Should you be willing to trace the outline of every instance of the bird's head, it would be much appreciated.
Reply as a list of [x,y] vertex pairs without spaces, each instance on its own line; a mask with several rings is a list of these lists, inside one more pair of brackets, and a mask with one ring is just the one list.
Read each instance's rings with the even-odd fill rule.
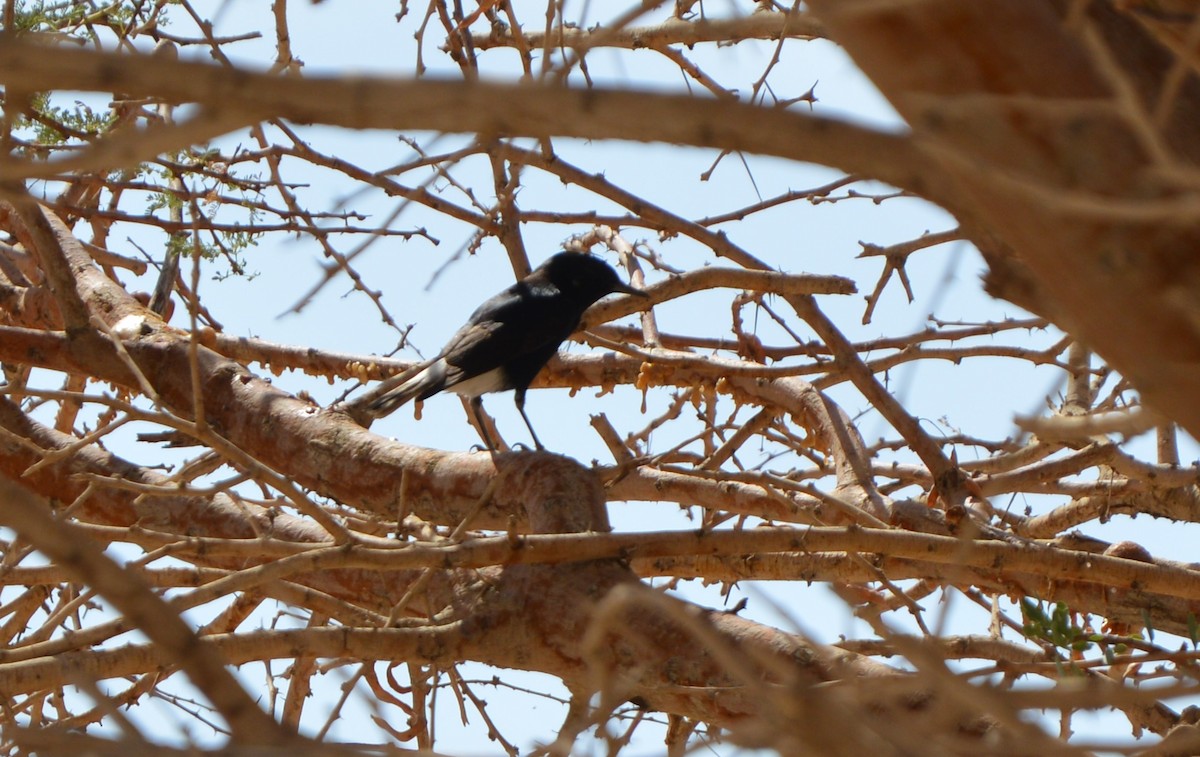
[[542,274],[559,290],[574,295],[590,304],[609,294],[618,292],[643,297],[647,294],[624,283],[614,269],[601,259],[585,253],[562,252],[553,256],[539,267],[532,275]]

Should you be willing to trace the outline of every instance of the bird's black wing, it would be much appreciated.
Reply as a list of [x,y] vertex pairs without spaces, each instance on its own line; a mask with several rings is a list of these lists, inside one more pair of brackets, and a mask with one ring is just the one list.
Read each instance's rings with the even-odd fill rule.
[[481,304],[462,328],[451,337],[440,355],[446,362],[446,388],[515,360],[535,354],[544,354],[546,360],[576,327],[581,313],[578,307],[551,285],[530,285],[525,282],[518,283]]

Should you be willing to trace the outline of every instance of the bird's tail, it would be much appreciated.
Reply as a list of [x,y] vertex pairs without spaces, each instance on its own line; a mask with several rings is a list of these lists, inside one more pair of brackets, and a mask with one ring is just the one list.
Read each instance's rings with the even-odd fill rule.
[[393,388],[386,390],[367,404],[369,411],[377,417],[385,415],[413,399],[424,399],[441,390],[445,382],[445,367],[443,361],[439,360],[406,379]]

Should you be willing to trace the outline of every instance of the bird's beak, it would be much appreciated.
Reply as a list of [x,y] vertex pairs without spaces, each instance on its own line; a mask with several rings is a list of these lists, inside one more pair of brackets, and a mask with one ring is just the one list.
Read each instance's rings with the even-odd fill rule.
[[627,294],[640,297],[646,298],[650,297],[648,293],[642,290],[636,289],[631,286],[620,283],[616,291]]

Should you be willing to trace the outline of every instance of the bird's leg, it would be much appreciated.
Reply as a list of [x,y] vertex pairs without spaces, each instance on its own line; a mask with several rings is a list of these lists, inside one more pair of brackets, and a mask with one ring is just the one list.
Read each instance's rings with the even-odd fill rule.
[[528,429],[535,444],[537,450],[542,451],[545,449],[534,431],[524,408],[524,400],[525,396],[523,391],[518,390],[514,395],[514,399],[516,406],[524,421]]
[[494,444],[488,431],[487,425],[481,411],[482,402],[480,396],[470,398],[469,402],[474,418],[490,452],[495,453],[499,451],[496,445]]

